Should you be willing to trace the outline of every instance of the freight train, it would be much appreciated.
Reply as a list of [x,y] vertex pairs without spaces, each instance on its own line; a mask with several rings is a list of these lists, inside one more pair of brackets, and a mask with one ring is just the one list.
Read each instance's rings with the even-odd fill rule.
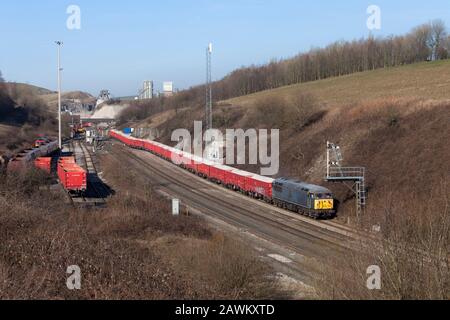
[[[10,159],[4,156],[0,156],[0,174],[5,172],[14,174],[17,171],[29,167],[33,165],[37,168],[51,174],[51,168],[52,158],[48,157],[59,149],[59,143],[56,141],[52,141],[47,138],[40,138],[35,141],[33,148],[24,150]],[[82,195],[87,191],[87,172],[85,170],[75,163],[75,157],[60,157],[58,161],[57,168],[58,177],[63,187],[68,193]]]
[[181,167],[197,175],[254,198],[263,200],[269,203],[288,210],[316,219],[327,219],[334,218],[336,214],[334,203],[333,193],[329,190],[323,187],[304,183],[304,182],[285,179],[273,179],[212,162],[207,160],[154,141],[139,139],[130,136],[115,130],[110,130],[110,137],[120,141],[131,148],[143,150],[150,152],[166,160],[173,161],[175,158]]
[[24,150],[16,155],[11,159],[9,161],[7,165],[7,171],[14,171],[25,167],[33,164],[36,159],[50,155],[59,149],[59,145],[57,141],[49,141],[51,142],[46,141],[37,146],[33,148]]

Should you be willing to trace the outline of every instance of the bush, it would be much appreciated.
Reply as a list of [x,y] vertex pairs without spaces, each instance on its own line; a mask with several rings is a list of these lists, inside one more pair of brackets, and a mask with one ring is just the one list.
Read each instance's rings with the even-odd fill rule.
[[271,96],[267,98],[262,98],[258,100],[254,103],[252,113],[250,114],[246,124],[246,128],[267,128],[280,129],[284,127],[286,123],[287,102],[284,98],[277,96]]
[[398,110],[393,106],[391,107],[389,107],[387,111],[388,125],[390,127],[398,127],[400,120],[400,116]]
[[322,119],[326,113],[321,105],[317,101],[313,95],[300,92],[288,99],[277,95],[273,95],[266,98],[261,98],[254,103],[254,107],[253,114],[250,115],[246,125],[249,128],[262,127],[267,128],[291,130],[295,132],[300,132],[306,127]]
[[261,262],[257,254],[241,241],[231,239],[221,233],[215,233],[213,237],[207,241],[197,241],[181,242],[172,246],[170,255],[175,257],[174,262],[178,271],[184,274],[188,278],[190,283],[196,284],[197,293],[193,298],[222,299],[269,299],[281,296],[281,292],[277,289],[271,268]]
[[[389,196],[378,201],[379,205],[373,207],[366,213],[363,225],[367,230],[371,230],[373,225],[380,226],[381,232],[374,240],[365,240],[360,245],[357,252],[343,260],[332,261],[331,266],[324,270],[324,278],[317,285],[320,298],[335,299],[433,299],[446,300],[450,299],[450,261],[448,255],[450,247],[450,201],[448,185],[443,184],[435,189],[429,197],[422,198],[418,201],[400,193],[393,193]],[[365,271],[371,264],[381,267],[382,289],[370,291],[366,286],[368,276]]]
[[2,83],[0,83],[0,121],[5,121],[5,119],[9,118],[14,111],[14,106],[15,108],[14,102],[9,96],[4,88]]
[[306,93],[307,94],[300,92],[295,95],[291,97],[288,103],[289,108],[286,117],[287,126],[292,129],[296,132],[300,132],[306,127],[315,123],[321,120],[326,113],[323,107],[319,104],[317,100],[313,95]]

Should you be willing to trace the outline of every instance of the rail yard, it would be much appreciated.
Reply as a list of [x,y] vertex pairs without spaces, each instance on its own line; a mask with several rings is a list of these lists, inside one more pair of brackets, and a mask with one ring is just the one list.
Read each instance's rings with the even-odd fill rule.
[[[261,259],[274,267],[280,277],[286,277],[306,288],[312,288],[323,266],[345,260],[348,255],[362,249],[367,241],[378,242],[377,234],[356,229],[329,218],[335,215],[331,190],[286,179],[270,179],[202,159],[151,140],[141,140],[115,130],[109,130],[110,139],[106,142],[99,158],[94,145],[77,136],[65,142],[62,150],[58,151],[57,146],[51,139],[38,139],[33,147],[20,153],[9,162],[7,174],[32,166],[58,178],[59,191],[65,194],[70,204],[78,208],[96,209],[107,208],[108,201],[116,192],[101,179],[102,160],[104,156],[113,158],[135,175],[141,185],[150,185],[169,202],[173,199],[180,199],[185,214],[202,216],[214,227],[248,243],[259,255]],[[289,184],[289,196],[294,199],[304,196],[301,191],[309,191],[306,197],[311,199],[300,209],[301,200],[295,205],[283,202],[283,186]]]
[[[320,265],[333,258],[344,257],[346,252],[354,247],[355,243],[361,240],[361,235],[354,230],[331,220],[315,220],[292,211],[282,205],[275,206],[268,200],[271,195],[271,185],[266,189],[260,187],[258,193],[244,192],[236,187],[240,182],[229,185],[220,180],[221,175],[216,173],[213,179],[207,179],[210,172],[198,175],[196,170],[188,170],[189,165],[185,161],[180,167],[169,161],[171,156],[148,151],[136,145],[131,145],[124,139],[133,139],[116,131],[110,131],[111,138],[103,154],[115,158],[136,174],[143,184],[150,184],[159,192],[169,200],[175,198],[180,199],[183,207],[187,213],[203,216],[215,227],[230,233],[248,243],[260,253],[261,258],[274,266],[279,273],[307,286],[312,286]],[[82,208],[106,208],[109,199],[115,192],[100,179],[98,168],[102,166],[90,145],[85,143],[83,139],[77,138],[66,141],[60,153],[58,153],[53,141],[43,142],[31,149],[25,151],[11,161],[9,172],[32,165],[50,174],[55,173],[61,188],[72,205]],[[257,181],[272,183],[273,180],[256,177]],[[251,175],[236,169],[238,173],[247,178]],[[170,150],[161,145],[160,150]],[[197,167],[202,160],[196,159]],[[224,166],[220,166],[223,170],[227,170]]]
[[86,188],[83,192],[69,193],[69,196],[72,202],[78,206],[93,207],[102,207],[106,206],[107,198],[111,195],[111,191],[109,187],[105,185],[99,177],[94,158],[91,151],[89,149],[90,147],[86,145],[79,140],[72,140],[63,148],[63,153],[71,154],[75,160],[83,169],[86,175]]
[[180,198],[183,203],[202,215],[213,218],[215,222],[219,221],[227,224],[247,239],[252,239],[256,247],[265,247],[264,252],[277,258],[273,262],[278,264],[284,262],[283,269],[288,269],[291,276],[297,277],[301,275],[301,280],[311,283],[311,268],[315,260],[325,262],[329,257],[346,251],[353,241],[357,241],[358,235],[346,228],[332,222],[318,222],[272,206],[260,201],[248,198],[238,193],[223,188],[214,183],[199,178],[162,160],[155,156],[142,151],[132,150],[116,145],[110,150],[113,155],[141,174],[141,178],[150,181],[157,189],[170,196]]
[[239,236],[252,243],[255,248],[261,251],[262,256],[291,277],[311,285],[318,265],[329,262],[331,258],[335,259],[344,258],[345,254],[354,249],[354,244],[361,241],[363,237],[355,230],[330,220],[317,221],[279,207],[271,205],[266,199],[257,197],[248,197],[246,193],[238,192],[232,188],[226,188],[214,179],[207,179],[202,175],[195,175],[192,170],[186,170],[186,165],[177,166],[167,159],[172,158],[167,154],[151,153],[140,148],[135,139],[132,145],[128,142],[126,137],[114,131],[113,136],[120,139],[112,142],[109,153],[127,166],[131,170],[135,170],[140,178],[151,184],[167,197],[180,199],[184,205],[188,207],[191,212],[195,212],[208,218],[217,225],[230,229]]

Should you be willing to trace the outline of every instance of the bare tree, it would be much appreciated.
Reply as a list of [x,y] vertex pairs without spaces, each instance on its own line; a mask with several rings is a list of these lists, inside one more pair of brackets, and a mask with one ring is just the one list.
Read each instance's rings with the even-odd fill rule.
[[[5,85],[5,81],[2,75],[1,69],[0,71],[0,99],[3,100],[5,95],[6,95],[7,90],[6,89]],[[1,100],[0,103],[2,102]]]
[[409,64],[430,59],[444,59],[448,57],[449,50],[445,44],[446,36],[446,28],[444,22],[440,20],[436,20],[430,23],[419,26],[404,36],[394,36],[383,38],[370,37],[366,39],[336,42],[324,48],[315,48],[306,53],[298,55],[292,58],[279,61],[273,61],[266,65],[260,66],[254,66],[238,69],[219,82],[215,86],[221,94],[217,98],[225,99],[236,96],[248,94],[281,86],[317,80],[380,68]]
[[432,41],[432,32],[430,24],[424,24],[414,29],[411,35],[411,40],[414,47],[416,51],[416,54],[420,60],[425,60],[431,58],[432,50],[432,46],[429,45]]
[[448,59],[450,56],[450,36],[447,36],[444,40],[442,44],[443,52],[444,50],[444,56],[443,54],[442,59]]
[[441,46],[446,36],[446,28],[445,23],[441,20],[434,20],[431,24],[431,30],[432,34],[431,39],[431,45],[433,52],[433,60],[441,59],[440,53],[443,54],[439,51],[441,51]]
[[[399,66],[429,60],[446,59],[450,57],[450,43],[444,22],[440,19],[435,21],[419,26],[406,35],[362,39],[350,41],[340,41],[323,48],[314,48],[309,51],[288,59],[274,60],[264,65],[243,67],[232,72],[221,80],[213,83],[215,99],[222,100],[288,85],[318,80],[381,68]],[[181,92],[169,99],[159,101],[155,107],[152,102],[141,105],[134,105],[134,110],[124,112],[124,120],[133,118],[140,119],[147,117],[156,110],[171,109],[175,106],[184,107],[196,106],[203,103],[204,86],[197,86]]]

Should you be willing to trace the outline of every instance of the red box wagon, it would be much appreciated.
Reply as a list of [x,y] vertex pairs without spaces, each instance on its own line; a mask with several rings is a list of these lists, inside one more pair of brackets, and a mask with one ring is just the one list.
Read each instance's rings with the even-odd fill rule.
[[51,164],[52,158],[48,157],[40,157],[35,160],[35,167],[46,172],[50,174],[51,172]]
[[154,142],[148,141],[144,141],[144,149],[147,151],[154,153],[155,151],[155,147],[153,143]]
[[161,145],[161,155],[164,159],[169,160],[171,160],[172,153],[171,148],[164,145]]
[[130,137],[129,139],[128,137],[129,142],[129,146],[136,149],[144,149],[144,142],[145,141],[134,138]]
[[229,176],[230,176],[232,172],[232,169],[233,168],[218,164],[212,164],[210,167],[210,173],[209,178],[213,181],[220,183],[219,182],[225,185],[228,183],[226,182],[231,180]]
[[196,158],[200,160],[197,166],[197,170],[198,175],[205,178],[209,178],[210,177],[210,173],[211,167],[213,164],[213,163],[209,161],[202,158],[198,158],[198,157]]
[[180,150],[173,149],[171,153],[172,153],[172,156],[170,160],[173,164],[186,168],[188,168],[188,167],[191,163],[190,155]]
[[245,191],[249,192],[254,197],[268,200],[272,200],[272,187],[274,179],[254,174],[250,177],[246,177],[245,187]]
[[233,189],[238,190],[246,191],[246,182],[247,178],[251,177],[253,174],[248,172],[236,169],[233,169],[232,173],[229,175],[230,181],[229,179],[228,184],[232,186]]
[[85,170],[75,164],[65,164],[61,167],[60,165],[59,178],[63,186],[67,191],[72,192],[85,192],[87,189],[87,174]]
[[131,141],[129,137],[121,136],[119,137],[121,137],[120,141],[124,143],[125,145],[130,146],[131,146]]
[[162,148],[160,144],[155,143],[154,146],[154,153],[158,156],[162,157],[163,155],[163,153]]
[[8,172],[12,172],[20,170],[24,168],[25,166],[25,160],[22,158],[19,157],[15,158],[8,163],[8,167],[7,168]]
[[60,173],[62,169],[65,165],[76,164],[75,158],[73,157],[60,157],[58,161],[57,172],[58,176],[60,176]]
[[203,159],[191,154],[187,153],[184,154],[186,154],[186,158],[188,158],[186,165],[185,163],[186,168],[187,168],[195,173],[200,173],[199,165],[200,167],[201,163],[202,165]]

